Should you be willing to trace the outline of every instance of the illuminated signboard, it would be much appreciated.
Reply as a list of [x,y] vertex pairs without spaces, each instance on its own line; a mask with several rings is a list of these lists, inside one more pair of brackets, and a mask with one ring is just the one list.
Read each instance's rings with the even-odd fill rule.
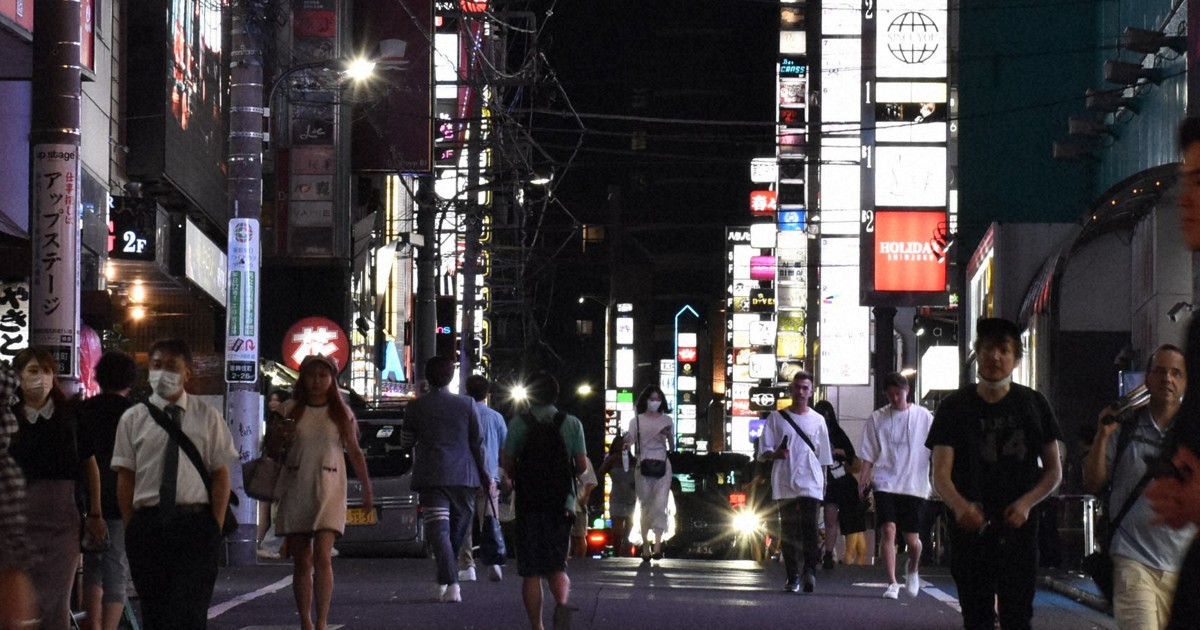
[[777,229],[781,231],[803,231],[806,226],[806,210],[802,207],[797,208],[788,208],[782,209],[777,212]]
[[750,230],[751,238],[750,244],[752,248],[757,248],[761,249],[772,248],[776,247],[776,238],[778,231],[773,223],[759,223],[751,226]]
[[634,380],[635,362],[633,349],[629,348],[616,349],[614,357],[615,361],[615,383],[618,388],[629,388],[634,386]]
[[883,207],[916,207],[945,206],[947,202],[947,151],[945,147],[911,146],[877,146],[876,151],[875,184],[876,188],[875,205]]
[[876,19],[876,75],[881,78],[943,78],[947,76],[948,44],[948,14],[945,1],[913,0],[912,1],[880,2]]
[[680,332],[677,336],[678,345],[682,347],[697,347],[698,338],[696,333],[692,332]]
[[784,57],[780,59],[778,73],[780,77],[803,77],[807,75],[807,64],[802,58]]
[[776,366],[776,359],[774,354],[768,354],[752,353],[749,358],[749,377],[757,379],[768,379],[774,377]]
[[776,322],[773,320],[762,320],[751,323],[749,333],[749,341],[751,345],[758,346],[769,345],[774,343],[776,332]]
[[681,392],[694,392],[697,388],[697,377],[693,376],[686,376],[680,375],[678,378],[678,390]]
[[751,214],[755,216],[769,216],[775,213],[777,201],[776,192],[769,190],[759,190],[750,192],[750,201],[749,205]]
[[775,277],[775,264],[776,260],[774,256],[752,256],[750,263],[750,279],[757,280],[773,280]]
[[938,237],[945,231],[946,213],[939,211],[896,212],[878,211],[875,218],[874,271],[874,287],[876,291],[920,291],[933,292],[945,290],[946,278],[946,242]]
[[696,361],[698,356],[698,352],[696,348],[692,347],[679,347],[677,354],[677,358],[680,363],[691,363]]
[[615,321],[615,339],[617,344],[626,345],[632,345],[634,342],[634,319],[631,317],[618,317]]
[[750,180],[755,183],[774,183],[778,178],[779,171],[777,159],[773,158],[753,158],[751,161],[751,171]]

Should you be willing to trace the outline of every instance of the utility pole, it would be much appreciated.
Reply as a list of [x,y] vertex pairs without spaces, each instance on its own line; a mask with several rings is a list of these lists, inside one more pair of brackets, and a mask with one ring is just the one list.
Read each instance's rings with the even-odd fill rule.
[[417,249],[417,279],[416,313],[413,336],[415,359],[416,382],[425,379],[425,363],[436,354],[437,296],[437,267],[436,198],[432,177],[423,177],[418,180],[416,200],[417,210],[417,231],[425,244]]
[[[242,462],[257,454],[260,433],[261,407],[258,378],[261,219],[262,203],[264,88],[261,43],[255,39],[264,35],[266,25],[252,23],[263,11],[262,3],[255,0],[241,0],[232,4],[232,48],[230,56],[228,191],[230,221],[228,228],[228,279],[226,343],[227,420]],[[244,495],[240,464],[231,470],[232,484],[242,501],[236,512],[240,526],[228,548],[229,565],[250,566],[256,564],[257,502]]]
[[81,6],[79,0],[37,0],[34,4],[31,153],[31,180],[30,227],[32,255],[30,345],[42,346],[54,354],[59,375],[71,391],[77,391],[80,374],[79,366],[80,290],[79,266],[81,95]]

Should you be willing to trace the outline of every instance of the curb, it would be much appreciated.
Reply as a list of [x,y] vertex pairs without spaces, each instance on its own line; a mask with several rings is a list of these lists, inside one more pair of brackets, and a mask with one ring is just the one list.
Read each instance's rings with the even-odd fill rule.
[[1037,579],[1039,585],[1059,594],[1070,598],[1095,610],[1111,615],[1112,611],[1110,602],[1101,595],[1086,588],[1082,588],[1071,581],[1050,575],[1039,575]]

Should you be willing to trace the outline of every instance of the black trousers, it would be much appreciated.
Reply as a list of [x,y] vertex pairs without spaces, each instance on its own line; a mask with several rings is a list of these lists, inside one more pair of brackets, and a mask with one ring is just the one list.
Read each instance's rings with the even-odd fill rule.
[[782,553],[788,581],[795,580],[801,575],[798,569],[799,562],[803,557],[803,572],[807,574],[815,574],[816,568],[820,561],[820,533],[818,519],[821,501],[813,498],[802,497],[791,499],[781,500],[777,502],[781,523]]
[[1038,563],[1038,530],[1036,518],[1032,518],[1023,526],[1015,530],[994,522],[981,534],[965,531],[956,525],[951,528],[951,573],[955,581],[962,611],[964,626],[967,630],[993,630],[998,607],[1000,626],[1004,630],[1027,630],[1031,627]]
[[208,506],[200,510],[176,514],[168,519],[161,518],[157,508],[143,508],[135,512],[126,532],[126,551],[132,578],[141,600],[143,627],[147,630],[202,630],[207,627],[207,613],[217,576],[222,536]]

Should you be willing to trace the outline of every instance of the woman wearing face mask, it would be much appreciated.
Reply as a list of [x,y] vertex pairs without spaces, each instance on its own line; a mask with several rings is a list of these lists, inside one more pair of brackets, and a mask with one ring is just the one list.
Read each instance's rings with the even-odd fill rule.
[[43,629],[67,629],[70,617],[69,596],[80,558],[79,512],[75,500],[75,483],[82,478],[86,479],[89,511],[85,520],[86,531],[94,540],[106,540],[107,532],[101,509],[99,471],[90,446],[79,441],[74,403],[66,398],[56,382],[57,363],[53,355],[45,349],[32,347],[19,352],[12,363],[20,379],[19,401],[12,407],[20,425],[9,450],[22,469],[26,480],[26,512],[28,536],[34,548],[35,563],[30,569]]
[[[673,425],[664,394],[657,385],[648,385],[640,394],[636,404],[637,415],[628,428],[625,440],[626,446],[635,448],[639,461],[635,481],[642,545],[642,556],[643,562],[662,558],[662,539],[668,528],[668,506],[672,475],[668,454],[673,442]],[[654,531],[654,543],[652,552],[647,534]]]
[[285,475],[291,476],[278,502],[275,525],[278,533],[286,536],[287,551],[294,561],[293,590],[303,630],[323,630],[326,626],[333,586],[331,558],[334,538],[343,534],[346,522],[347,478],[345,463],[349,461],[362,485],[362,509],[369,514],[373,509],[373,496],[365,460],[359,445],[357,428],[353,415],[342,399],[335,378],[338,370],[333,359],[315,354],[303,360],[292,400],[284,405],[283,415],[296,422],[295,437],[288,451]]

